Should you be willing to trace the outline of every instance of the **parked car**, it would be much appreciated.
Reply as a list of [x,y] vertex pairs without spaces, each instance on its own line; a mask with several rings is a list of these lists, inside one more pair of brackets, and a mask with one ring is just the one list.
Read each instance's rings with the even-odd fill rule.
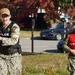
[[63,40],[59,40],[57,44],[57,50],[62,53],[67,53],[67,52],[63,47],[64,40],[63,42]]
[[49,29],[44,30],[40,32],[40,35],[41,39],[45,39],[50,40],[52,39],[59,40],[63,39],[63,35],[69,33],[70,29],[71,29],[69,24],[66,25],[66,30],[65,28],[66,32],[64,30],[64,25],[62,24],[57,24],[57,25]]

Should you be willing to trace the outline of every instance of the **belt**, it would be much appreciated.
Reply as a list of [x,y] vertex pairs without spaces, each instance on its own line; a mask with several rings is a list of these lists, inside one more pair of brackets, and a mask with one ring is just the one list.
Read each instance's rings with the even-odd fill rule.
[[7,50],[4,50],[0,51],[0,54],[8,55],[12,55],[16,53],[17,53],[17,49],[15,49],[11,51]]

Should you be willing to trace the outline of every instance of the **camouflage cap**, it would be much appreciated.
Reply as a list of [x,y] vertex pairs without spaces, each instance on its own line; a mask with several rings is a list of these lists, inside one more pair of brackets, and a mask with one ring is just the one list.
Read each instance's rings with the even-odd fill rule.
[[0,11],[0,16],[4,15],[2,14],[10,15],[10,10],[7,8],[2,8]]

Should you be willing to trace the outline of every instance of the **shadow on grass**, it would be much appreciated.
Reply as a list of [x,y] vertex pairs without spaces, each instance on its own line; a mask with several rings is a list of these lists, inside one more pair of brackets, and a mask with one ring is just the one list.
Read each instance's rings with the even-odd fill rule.
[[41,40],[41,39],[38,35],[37,37],[33,37],[33,39],[31,36],[31,41],[32,39],[35,40]]
[[23,51],[22,56],[29,55],[38,55],[41,54],[39,55],[43,54],[43,53],[31,52],[24,52]]
[[47,40],[50,41],[48,40],[52,41],[55,40],[53,41],[58,41],[55,39],[43,39],[39,36],[35,37],[29,39],[33,40],[31,39],[36,40]]
[[52,53],[62,53],[55,49],[52,50],[46,50],[43,52],[24,52],[23,51],[22,56],[27,55],[39,55]]
[[52,53],[58,53],[60,52],[56,49],[52,49],[54,50],[45,50],[45,52]]

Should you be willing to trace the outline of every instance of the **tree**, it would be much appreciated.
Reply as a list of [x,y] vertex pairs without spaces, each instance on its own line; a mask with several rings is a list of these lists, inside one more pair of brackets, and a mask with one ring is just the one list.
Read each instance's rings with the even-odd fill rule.
[[37,13],[37,8],[41,7],[39,8],[47,10],[46,11],[46,15],[48,15],[52,20],[56,15],[57,17],[57,10],[58,6],[62,6],[64,9],[64,6],[68,3],[70,3],[70,0],[0,0],[0,8],[4,7],[8,7],[11,11],[11,12],[13,15],[12,19],[13,17],[14,19],[14,20],[18,21],[18,22],[22,19],[26,17],[27,17],[33,13],[34,13],[35,17]]

